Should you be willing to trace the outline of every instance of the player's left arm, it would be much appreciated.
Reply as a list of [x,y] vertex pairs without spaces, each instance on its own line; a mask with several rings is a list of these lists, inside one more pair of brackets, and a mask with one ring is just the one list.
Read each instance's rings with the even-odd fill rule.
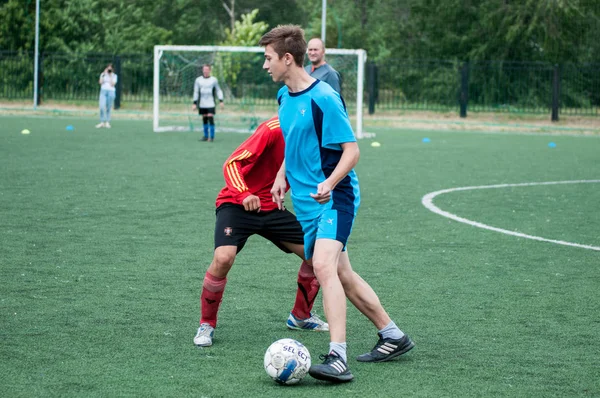
[[355,142],[348,142],[340,144],[342,151],[342,155],[336,167],[328,178],[317,186],[317,192],[314,194],[310,194],[318,203],[323,204],[328,202],[331,198],[331,192],[343,178],[345,178],[356,165],[358,162],[360,155],[358,144]]
[[337,92],[341,94],[341,80],[340,75],[337,71],[332,68],[329,72],[327,78],[326,82],[330,84],[333,89]]
[[215,83],[214,87],[217,95],[217,97],[220,103],[222,109],[224,106],[224,97],[223,92],[220,87],[217,79],[215,77]]
[[360,154],[347,112],[345,104],[340,94],[336,92],[329,91],[329,93],[325,92],[323,96],[319,101],[319,107],[321,108],[323,117],[322,122],[322,140],[321,145],[325,148],[332,150],[342,150],[342,155],[336,166],[328,178],[317,186],[317,192],[311,195],[316,201],[322,204],[328,202],[331,198],[331,192],[342,179],[346,177],[358,162]]

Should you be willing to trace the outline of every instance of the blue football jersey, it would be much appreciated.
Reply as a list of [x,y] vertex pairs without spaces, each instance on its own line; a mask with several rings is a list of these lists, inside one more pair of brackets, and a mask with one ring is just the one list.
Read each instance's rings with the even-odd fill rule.
[[318,184],[328,178],[339,162],[342,154],[341,144],[348,142],[356,142],[344,102],[340,95],[327,84],[317,80],[303,92],[290,93],[286,85],[278,91],[279,117],[285,141],[286,176],[291,187],[291,195],[296,215],[299,220],[315,219],[324,211],[330,209],[356,214],[360,201],[359,185],[354,169],[335,187],[331,194],[331,200],[326,204],[321,205],[311,197],[310,193],[316,194]]

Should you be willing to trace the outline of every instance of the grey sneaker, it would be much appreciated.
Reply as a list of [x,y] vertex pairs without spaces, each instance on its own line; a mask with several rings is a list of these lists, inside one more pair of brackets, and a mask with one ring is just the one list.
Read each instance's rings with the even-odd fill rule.
[[361,355],[356,358],[357,361],[362,362],[382,362],[390,360],[399,356],[411,350],[415,345],[408,335],[404,335],[401,339],[384,339],[378,332],[379,340],[372,351]]
[[320,319],[318,315],[311,313],[309,318],[303,319],[298,319],[290,312],[286,325],[289,329],[298,330],[326,331],[329,331],[329,324]]
[[331,351],[328,355],[320,355],[320,359],[325,361],[321,364],[312,365],[309,370],[309,374],[314,378],[321,380],[329,381],[335,383],[342,383],[352,381],[353,377],[346,363],[335,351]]
[[205,323],[201,324],[194,339],[194,343],[196,346],[205,347],[212,345],[212,341],[214,334],[214,328],[210,325]]

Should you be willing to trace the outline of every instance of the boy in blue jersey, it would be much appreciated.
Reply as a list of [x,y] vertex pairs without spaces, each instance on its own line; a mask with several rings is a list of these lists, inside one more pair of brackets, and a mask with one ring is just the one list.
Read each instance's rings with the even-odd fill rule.
[[302,66],[307,47],[303,30],[296,25],[283,25],[273,29],[262,37],[259,44],[265,47],[263,68],[268,71],[274,81],[286,84],[278,91],[279,117],[285,141],[285,158],[271,191],[275,203],[283,210],[286,187],[286,176],[291,186],[291,196],[297,218],[303,227],[306,259],[311,261],[323,295],[324,310],[329,322],[330,334],[330,346],[323,363],[311,366],[309,374],[318,379],[336,382],[350,382],[354,377],[348,368],[346,350],[346,297],[378,328],[379,340],[371,351],[356,358],[362,362],[380,362],[389,360],[407,352],[415,346],[412,340],[397,327],[383,308],[376,293],[352,268],[345,248],[360,201],[358,181],[353,168],[359,160],[359,151],[342,98],[331,86],[311,77]]

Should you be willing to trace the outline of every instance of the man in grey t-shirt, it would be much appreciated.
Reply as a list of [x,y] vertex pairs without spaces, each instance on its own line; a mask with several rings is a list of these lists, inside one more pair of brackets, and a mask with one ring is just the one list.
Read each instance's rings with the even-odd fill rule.
[[305,67],[305,70],[313,77],[327,83],[336,91],[341,94],[341,79],[339,73],[325,61],[325,47],[323,42],[318,38],[313,38],[308,43],[308,57],[311,63]]

